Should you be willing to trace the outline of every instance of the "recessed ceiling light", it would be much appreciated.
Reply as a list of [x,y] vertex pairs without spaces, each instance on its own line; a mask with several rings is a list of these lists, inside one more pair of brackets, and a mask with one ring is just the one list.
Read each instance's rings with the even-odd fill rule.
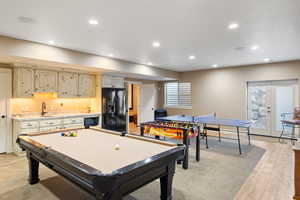
[[187,58],[189,58],[189,60],[194,60],[196,57],[193,55],[191,55]]
[[217,64],[213,64],[212,67],[217,68],[219,66]]
[[53,40],[51,40],[47,42],[49,43],[47,44],[53,45],[55,42]]
[[90,25],[98,25],[99,24],[98,20],[94,19],[90,19],[89,22]]
[[147,65],[153,65],[153,63],[152,62],[148,62]]
[[258,45],[255,45],[251,47],[251,50],[256,50],[260,48]]
[[156,47],[160,47],[160,42],[156,41],[153,41],[152,44],[152,46],[158,48]]
[[111,57],[114,57],[114,54],[110,54],[107,56]]
[[232,23],[228,25],[228,28],[231,29],[235,29],[239,28],[239,24],[237,23]]
[[266,58],[265,57],[264,62],[270,62],[272,60],[270,58]]

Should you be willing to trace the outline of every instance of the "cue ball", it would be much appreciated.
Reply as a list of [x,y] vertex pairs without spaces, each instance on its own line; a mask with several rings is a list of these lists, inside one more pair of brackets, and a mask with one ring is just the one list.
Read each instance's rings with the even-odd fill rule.
[[120,148],[120,146],[118,145],[116,145],[114,146],[115,150],[119,150]]

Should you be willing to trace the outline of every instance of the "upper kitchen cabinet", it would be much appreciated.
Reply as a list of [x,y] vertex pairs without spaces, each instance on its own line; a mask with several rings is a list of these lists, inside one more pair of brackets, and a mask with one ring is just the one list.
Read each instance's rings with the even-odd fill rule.
[[12,64],[14,73],[13,80],[13,93],[15,98],[29,98],[34,96],[34,93],[57,93],[58,98],[92,98],[96,97],[96,75],[88,73],[80,72],[69,71],[62,69],[57,68],[53,70],[48,70],[44,68],[28,65],[30,64],[23,64],[16,63]]
[[124,78],[120,77],[118,77],[105,75],[103,76],[102,77],[102,87],[105,88],[124,88]]
[[102,88],[111,88],[112,86],[112,77],[111,76],[103,75],[102,78]]
[[124,88],[124,78],[120,77],[112,77],[112,87],[115,88]]
[[40,70],[35,70],[35,92],[57,92],[57,81],[58,73],[54,71]]
[[78,95],[78,88],[79,76],[77,73],[67,72],[59,72],[58,95],[59,97],[64,98],[68,98],[77,97]]
[[78,94],[78,97],[95,97],[96,95],[96,77],[95,75],[87,74],[79,74]]
[[14,97],[19,98],[26,98],[33,97],[34,89],[34,71],[32,68],[28,67],[15,67],[13,71],[14,71],[13,86],[13,91]]

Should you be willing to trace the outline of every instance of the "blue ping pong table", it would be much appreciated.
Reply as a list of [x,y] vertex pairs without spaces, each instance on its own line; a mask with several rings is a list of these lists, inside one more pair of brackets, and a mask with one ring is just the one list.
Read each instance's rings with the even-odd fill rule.
[[[202,126],[203,133],[202,134],[206,136],[206,140],[207,138],[207,132],[208,130],[213,131],[217,131],[219,134],[219,141],[221,141],[221,127],[225,126],[226,127],[235,127],[236,129],[238,144],[239,149],[239,153],[242,154],[241,148],[240,137],[240,129],[246,129],[248,138],[249,145],[251,144],[250,139],[250,132],[251,122],[247,120],[231,119],[229,119],[217,118],[215,113],[209,115],[201,116],[179,115],[169,116],[165,117],[161,117],[156,120],[160,121],[164,121],[177,122],[191,124]],[[207,147],[208,149],[208,145],[206,142]]]

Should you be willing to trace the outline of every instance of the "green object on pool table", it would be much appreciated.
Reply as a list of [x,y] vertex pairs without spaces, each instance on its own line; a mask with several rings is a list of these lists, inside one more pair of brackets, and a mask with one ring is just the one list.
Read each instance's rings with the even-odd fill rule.
[[61,136],[72,137],[76,137],[77,136],[77,132],[73,131],[72,133],[72,131],[67,133],[62,132],[61,135]]

